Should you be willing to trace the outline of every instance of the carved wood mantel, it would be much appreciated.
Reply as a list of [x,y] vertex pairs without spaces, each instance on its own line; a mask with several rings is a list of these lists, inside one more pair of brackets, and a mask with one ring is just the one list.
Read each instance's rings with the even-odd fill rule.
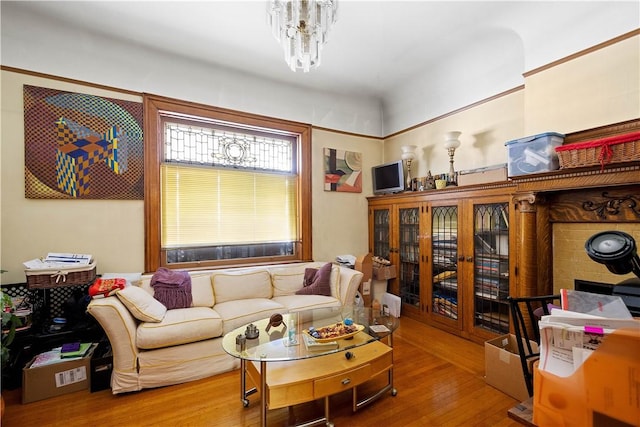
[[551,207],[550,218],[552,222],[636,222],[640,221],[640,185],[629,185],[622,188],[616,188],[605,190],[589,190],[572,193],[562,192],[552,196],[550,205]]
[[536,203],[540,203],[540,199],[538,198],[536,193],[531,192],[527,193],[516,194],[513,198],[513,201],[516,209],[523,213],[530,213],[536,211]]
[[[517,252],[516,288],[522,296],[548,294],[553,293],[553,247],[552,224],[560,222],[621,223],[640,222],[640,162],[627,162],[584,168],[568,169],[542,174],[527,175],[511,178],[516,187],[512,200],[518,217],[516,234]],[[568,135],[564,144],[595,139],[640,130],[640,119]]]

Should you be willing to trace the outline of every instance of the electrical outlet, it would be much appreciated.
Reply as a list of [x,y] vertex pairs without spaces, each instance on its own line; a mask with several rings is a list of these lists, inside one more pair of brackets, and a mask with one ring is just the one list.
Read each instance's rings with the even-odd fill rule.
[[362,294],[365,295],[370,295],[371,288],[371,280],[362,283]]

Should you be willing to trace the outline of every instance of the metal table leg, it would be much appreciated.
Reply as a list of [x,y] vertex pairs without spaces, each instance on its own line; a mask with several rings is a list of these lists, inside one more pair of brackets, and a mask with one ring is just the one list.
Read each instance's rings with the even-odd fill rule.
[[250,402],[249,403],[248,396],[249,396],[258,390],[254,387],[248,390],[247,391],[246,384],[246,376],[247,372],[246,369],[246,365],[247,361],[245,359],[241,359],[240,374],[241,372],[240,396],[241,401],[244,407],[248,407]]
[[267,401],[266,380],[267,376],[266,369],[266,362],[262,360],[260,363],[260,379],[261,385],[260,389],[261,397],[261,427],[267,427]]

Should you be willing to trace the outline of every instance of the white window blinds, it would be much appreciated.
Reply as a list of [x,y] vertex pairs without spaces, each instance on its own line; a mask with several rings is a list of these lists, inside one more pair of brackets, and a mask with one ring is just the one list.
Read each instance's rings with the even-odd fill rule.
[[266,243],[272,242],[293,241],[298,240],[297,195],[297,175],[174,164],[163,164],[161,168],[162,196],[162,248],[189,247],[228,244]]

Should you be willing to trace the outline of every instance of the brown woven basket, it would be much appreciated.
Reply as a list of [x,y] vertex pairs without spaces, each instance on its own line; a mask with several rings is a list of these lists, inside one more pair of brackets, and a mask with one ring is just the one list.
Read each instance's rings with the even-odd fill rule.
[[625,162],[636,161],[640,160],[640,135],[633,134],[593,141],[565,145],[556,148],[561,169],[583,167]]
[[89,284],[96,278],[96,263],[94,262],[86,266],[86,269],[61,270],[31,271],[26,271],[27,286],[31,289],[43,289],[59,287],[74,286]]

